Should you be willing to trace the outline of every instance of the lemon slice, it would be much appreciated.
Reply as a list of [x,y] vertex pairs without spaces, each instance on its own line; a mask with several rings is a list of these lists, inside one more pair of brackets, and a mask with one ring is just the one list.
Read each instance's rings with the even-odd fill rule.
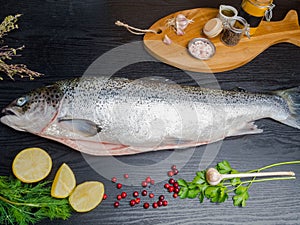
[[52,166],[52,162],[51,158],[47,152],[40,148],[27,148],[18,153],[13,162],[12,166],[12,170],[15,176],[20,180],[25,183],[32,183],[40,181],[47,177],[51,170]]
[[75,176],[73,172],[67,164],[63,163],[59,169],[58,170],[55,176],[51,189],[51,196],[57,198],[65,198],[69,196],[75,187],[76,185],[76,181]]
[[90,181],[79,184],[72,193],[69,198],[69,202],[73,209],[78,212],[86,212],[90,211],[96,207],[100,204],[103,198],[104,192],[104,187],[103,183],[96,181]]

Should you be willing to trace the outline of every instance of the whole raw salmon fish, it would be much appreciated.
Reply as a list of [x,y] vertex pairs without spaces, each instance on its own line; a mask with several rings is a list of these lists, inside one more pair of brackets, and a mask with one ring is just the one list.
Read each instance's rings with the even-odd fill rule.
[[1,118],[1,122],[19,131],[25,131],[57,141],[85,153],[95,155],[120,155],[141,153],[154,150],[183,148],[211,143],[230,136],[261,133],[253,121],[263,118],[271,118],[287,125],[300,129],[300,91],[299,87],[267,94],[261,94],[205,89],[199,87],[181,86],[160,81],[156,79],[139,79],[134,81],[123,78],[93,77],[85,77],[71,80],[57,82],[53,85],[38,89],[15,100],[1,112],[6,114]]

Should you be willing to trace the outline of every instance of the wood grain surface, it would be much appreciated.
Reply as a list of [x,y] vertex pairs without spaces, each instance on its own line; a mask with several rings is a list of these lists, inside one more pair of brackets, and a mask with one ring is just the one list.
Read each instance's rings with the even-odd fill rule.
[[[177,178],[191,179],[197,170],[226,159],[238,170],[245,171],[273,163],[300,159],[300,131],[267,119],[256,122],[265,132],[261,134],[229,138],[220,143],[186,150],[176,150],[177,158],[168,160],[174,151],[170,150],[136,155],[112,158],[119,163],[111,164],[110,158],[90,158],[61,144],[26,133],[18,132],[0,123],[0,175],[12,175],[11,166],[12,160],[18,152],[27,147],[37,146],[45,149],[53,159],[53,170],[47,179],[53,179],[55,172],[62,163],[66,162],[73,170],[79,183],[88,180],[99,180],[105,183],[108,199],[91,212],[83,214],[74,213],[69,220],[46,220],[40,223],[45,225],[56,224],[85,224],[90,225],[101,224],[105,225],[128,224],[196,224],[256,224],[268,225],[281,224],[300,224],[300,178],[293,181],[277,181],[261,184],[254,184],[250,190],[250,198],[245,208],[234,207],[231,201],[221,204],[213,204],[207,201],[201,204],[196,200],[185,200],[173,199],[162,187],[166,180],[166,169],[173,164],[181,165],[180,172]],[[144,55],[140,62],[136,62],[120,67],[130,57],[135,59],[134,54],[127,58],[119,52],[122,60],[109,68],[116,70],[115,76],[123,76],[135,79],[147,76],[163,76],[179,84],[196,85],[200,82],[202,86],[217,87],[228,90],[239,87],[252,92],[264,92],[288,88],[300,85],[300,48],[291,44],[283,43],[272,46],[249,63],[237,69],[212,75],[205,73],[189,73],[162,63],[147,57],[147,53],[141,46],[143,37],[130,34],[124,29],[113,25],[117,19],[137,27],[148,28],[158,19],[175,12],[187,9],[208,7],[216,8],[221,4],[227,4],[239,7],[240,2],[231,0],[225,1],[161,0],[130,0],[126,1],[116,0],[107,1],[95,0],[68,0],[56,1],[52,0],[40,1],[34,0],[22,1],[10,0],[1,2],[0,18],[4,18],[6,15],[19,13],[23,14],[19,22],[20,29],[5,37],[5,43],[13,47],[26,46],[21,56],[13,61],[23,63],[30,68],[46,75],[33,81],[17,79],[13,81],[6,79],[0,82],[0,108],[4,107],[14,99],[32,89],[46,85],[58,80],[82,76],[87,69],[95,60],[108,55],[116,48],[129,44],[136,43],[136,58]],[[130,207],[127,201],[123,201],[117,210],[112,206],[119,192],[107,177],[113,172],[122,181],[122,174],[128,172],[133,181],[136,174],[157,175],[157,183],[149,189],[157,195],[163,194],[169,199],[169,207],[145,210],[140,206]],[[300,2],[296,0],[276,0],[273,21],[282,20],[289,10],[294,9],[300,14]],[[300,165],[280,167],[280,170],[292,170],[300,177]],[[129,192],[142,189],[138,186],[127,184],[123,190]],[[112,57],[103,66],[110,65]]]
[[[211,19],[216,17],[218,13],[218,9],[204,8],[197,8],[177,12],[162,18],[152,25],[149,29],[155,31],[161,31],[159,34],[155,33],[147,33],[144,37],[144,43],[147,50],[151,55],[163,62],[178,68],[185,70],[197,72],[222,72],[235,69],[249,62],[266,49],[275,44],[283,42],[288,42],[300,46],[300,28],[298,22],[297,11],[291,10],[282,21],[271,22],[263,21],[258,28],[256,33],[249,40],[246,36],[242,37],[238,45],[229,47],[224,45],[220,39],[220,35],[209,40],[215,45],[216,51],[214,55],[211,59],[205,61],[196,59],[190,55],[187,49],[189,41],[195,38],[207,38],[202,30],[206,22]],[[194,21],[186,28],[184,36],[177,36],[175,31],[168,26],[166,21],[174,19],[179,13]],[[172,41],[171,45],[167,45],[162,41],[166,34]]]

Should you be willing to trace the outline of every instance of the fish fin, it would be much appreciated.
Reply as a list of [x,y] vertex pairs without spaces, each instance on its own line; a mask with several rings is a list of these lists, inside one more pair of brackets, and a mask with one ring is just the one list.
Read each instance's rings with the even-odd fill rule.
[[257,125],[254,124],[254,122],[251,122],[247,123],[243,126],[239,127],[238,129],[234,129],[230,130],[227,136],[236,136],[250,134],[255,134],[262,133],[263,131],[262,129],[258,129]]
[[98,133],[101,132],[102,128],[98,125],[92,121],[84,119],[71,119],[59,118],[58,120],[58,124],[63,128],[68,130],[72,132],[80,135],[85,137],[89,137],[94,136]]
[[79,140],[64,138],[59,138],[42,134],[37,134],[37,135],[63,144],[73,149],[81,152],[87,154],[97,156],[109,156],[124,155],[128,155],[135,154],[143,152],[142,150],[132,148],[128,146],[120,144],[115,144],[111,143],[92,140]]
[[104,156],[123,155],[127,155],[140,153],[140,151],[132,149],[126,145],[109,143],[108,142],[104,142],[77,140],[67,140],[67,142],[61,142],[83,153],[91,155],[100,156]]
[[283,98],[286,102],[288,106],[290,113],[290,114],[287,118],[283,120],[278,120],[281,122],[287,125],[295,128],[300,129],[300,86],[297,87],[285,90],[280,91],[276,91],[275,94],[276,94]]

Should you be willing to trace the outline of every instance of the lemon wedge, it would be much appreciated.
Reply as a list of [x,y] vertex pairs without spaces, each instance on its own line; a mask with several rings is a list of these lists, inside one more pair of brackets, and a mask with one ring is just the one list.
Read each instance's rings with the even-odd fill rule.
[[96,181],[88,181],[78,185],[71,194],[69,198],[69,202],[73,209],[78,212],[86,212],[90,211],[96,207],[100,204],[103,198],[104,192],[104,187],[103,183]]
[[51,196],[57,198],[65,198],[69,196],[75,187],[76,185],[76,181],[75,176],[73,172],[69,166],[65,163],[63,163],[60,167],[56,173],[54,180],[52,184],[51,191]]
[[42,180],[46,177],[47,177],[51,170],[52,166],[52,162],[51,158],[47,152],[40,148],[27,148],[18,153],[13,162],[12,166],[12,170],[15,176],[20,180],[25,183],[34,183]]

